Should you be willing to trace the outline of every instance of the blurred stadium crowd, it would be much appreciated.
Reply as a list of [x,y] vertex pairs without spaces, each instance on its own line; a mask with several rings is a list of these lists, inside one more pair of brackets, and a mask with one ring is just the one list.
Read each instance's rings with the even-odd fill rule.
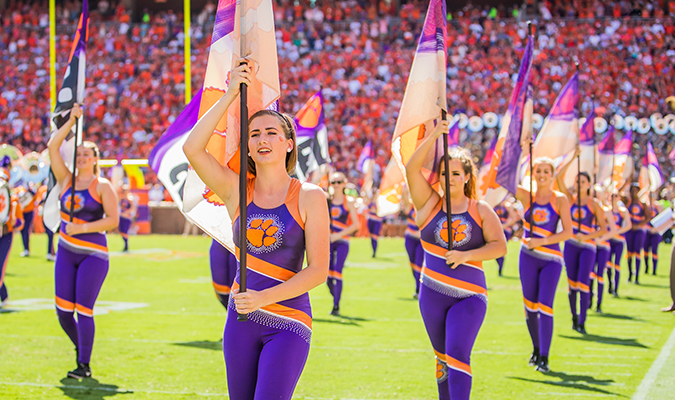
[[[372,139],[378,165],[383,168],[390,156],[389,145],[428,2],[420,0],[406,2],[397,10],[386,0],[309,1],[275,0],[280,76],[282,84],[281,111],[293,114],[319,89],[323,90],[333,165],[357,180],[356,160],[366,142]],[[627,1],[555,0],[541,2],[536,14],[535,111],[545,116],[563,85],[574,72],[574,59],[581,64],[582,115],[587,115],[591,107],[590,96],[594,94],[597,114],[609,118],[615,114],[649,117],[653,113],[669,113],[663,101],[675,89],[675,1]],[[87,51],[87,89],[85,109],[85,137],[98,143],[104,157],[146,158],[157,140],[184,107],[185,95],[183,14],[171,12],[133,14],[120,5],[104,0],[92,4],[90,36]],[[526,35],[525,8],[468,6],[458,10],[449,9],[448,94],[452,112],[479,116],[487,112],[505,113]],[[47,1],[26,3],[12,0],[0,16],[0,142],[14,144],[23,151],[44,150],[49,134],[49,24]],[[210,2],[192,17],[192,92],[202,86],[216,5]],[[56,72],[60,84],[82,3],[67,2],[57,8]],[[463,132],[463,144],[480,160],[496,131],[487,128],[478,134]],[[669,146],[656,150],[663,161]]]

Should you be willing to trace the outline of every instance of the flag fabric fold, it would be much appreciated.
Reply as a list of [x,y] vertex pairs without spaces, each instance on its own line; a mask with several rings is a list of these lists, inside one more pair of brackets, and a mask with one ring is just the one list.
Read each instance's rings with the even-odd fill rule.
[[[447,111],[446,86],[447,62],[447,34],[446,3],[442,0],[430,0],[422,32],[420,37],[392,139],[392,158],[398,166],[399,171],[395,171],[390,165],[386,168],[380,187],[380,194],[378,200],[378,215],[383,216],[392,210],[400,210],[400,191],[405,181],[405,166],[418,146],[433,130],[441,116],[441,110]],[[438,182],[436,168],[443,153],[441,137],[436,144],[436,148],[425,160],[422,172],[432,185]],[[397,204],[389,203],[397,200]]]
[[533,156],[535,159],[541,157],[548,157],[555,160],[574,151],[579,137],[578,114],[577,104],[579,100],[578,79],[578,73],[575,73],[563,88],[546,118],[542,127],[538,134],[533,146]]
[[491,163],[498,139],[498,135],[495,135],[492,141],[490,146],[486,152],[481,166],[478,173],[478,192],[481,200],[484,200],[484,195],[487,191],[489,183],[488,176],[490,171]]
[[642,164],[640,174],[640,184],[641,188],[649,188],[649,192],[654,193],[664,184],[663,175],[659,163],[651,142],[648,142],[647,150],[642,160]]
[[[596,179],[593,175],[594,173],[595,157],[594,122],[596,114],[593,109],[582,126],[579,131],[579,145],[580,149],[579,162],[573,161],[568,169],[564,178],[565,185],[569,188],[573,186],[579,171],[579,163],[581,168],[581,172],[587,173],[591,179],[591,183],[594,184]],[[573,153],[565,157],[565,162],[567,162]]]
[[[86,44],[88,39],[89,21],[89,13],[88,2],[84,0],[82,10],[71,48],[68,62],[61,87],[57,94],[56,105],[51,117],[52,135],[70,119],[70,112],[75,103],[82,105],[84,101],[84,97],[86,86],[85,78],[86,66]],[[50,168],[48,191],[43,210],[43,219],[46,227],[54,233],[59,226],[61,220],[59,204],[60,188]],[[60,152],[67,167],[72,171],[73,167],[72,162],[76,146],[82,144],[82,135],[80,134],[75,144],[75,133],[78,128],[82,133],[83,118],[80,118],[62,144],[60,148]]]
[[328,148],[327,128],[323,111],[323,97],[320,91],[319,91],[307,101],[303,107],[299,110],[294,119],[297,127],[298,162],[297,163],[296,174],[301,181],[308,181],[310,174],[318,169],[322,165],[330,163],[330,158]]
[[198,120],[202,93],[201,89],[179,115],[173,123],[161,137],[151,152],[149,158],[149,165],[167,190],[178,207],[182,212],[183,204],[183,194],[189,163],[182,149],[182,147],[191,131]]
[[523,132],[527,135],[531,135],[532,119],[532,95],[530,87],[534,42],[533,36],[530,35],[524,51],[516,82],[510,100],[509,106],[502,120],[502,126],[500,130],[492,157],[489,171],[485,179],[487,183],[481,186],[481,197],[494,208],[505,199],[509,192],[515,193],[520,169],[521,143]]
[[604,189],[610,187],[612,179],[612,173],[614,162],[616,141],[615,138],[615,127],[610,126],[602,140],[598,146],[598,160],[597,183],[601,185]]
[[622,187],[627,181],[632,179],[634,168],[632,156],[632,144],[633,139],[632,130],[628,130],[624,136],[617,144],[615,148],[614,167],[612,177],[613,188],[617,190]]
[[[263,109],[274,107],[280,96],[280,90],[274,20],[271,0],[247,0],[243,11],[238,0],[219,0],[213,31],[199,112],[200,119],[226,92],[229,84],[230,73],[238,59],[245,56],[252,71],[252,82],[248,89],[247,103],[250,116]],[[183,195],[183,210],[188,219],[231,251],[234,252],[231,223],[228,211],[222,201],[201,180],[193,170],[189,168]],[[239,173],[239,158],[238,154],[240,134],[248,135],[248,132],[240,132],[240,107],[238,98],[229,108],[218,124],[207,146],[207,151],[222,164]],[[243,27],[241,19],[244,15]],[[241,48],[242,40],[245,46]]]

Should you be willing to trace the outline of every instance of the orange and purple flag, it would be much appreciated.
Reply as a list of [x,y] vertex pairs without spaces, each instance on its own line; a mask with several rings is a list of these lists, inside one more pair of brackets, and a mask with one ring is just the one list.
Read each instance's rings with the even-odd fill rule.
[[298,111],[294,119],[297,127],[297,133],[296,137],[298,149],[298,158],[296,170],[296,174],[301,181],[308,181],[310,173],[319,169],[322,165],[330,163],[330,157],[328,149],[328,143],[327,128],[323,111],[323,97],[320,90],[306,102],[303,107]]
[[643,158],[640,174],[640,179],[641,187],[645,188],[649,187],[649,192],[654,193],[664,184],[663,174],[653,147],[651,142],[648,142],[647,150]]
[[625,183],[625,182],[632,179],[634,168],[632,154],[632,141],[633,139],[632,130],[628,130],[624,137],[618,142],[615,148],[614,166],[612,178],[613,189],[620,189]]
[[[250,116],[260,110],[274,107],[280,96],[280,89],[274,19],[272,4],[272,0],[245,0],[243,11],[239,0],[219,0],[213,31],[199,112],[200,118],[225,94],[229,86],[230,74],[238,58],[246,57],[253,72],[252,83],[248,88],[247,104]],[[188,219],[234,253],[231,223],[228,212],[221,199],[202,182],[194,171],[190,168],[185,185],[183,210]],[[227,165],[234,171],[239,173],[239,159],[238,155],[240,135],[248,132],[240,133],[240,111],[239,100],[235,100],[218,124],[207,146],[207,151],[223,165]]]
[[615,127],[610,126],[602,140],[598,146],[598,164],[597,183],[606,188],[610,187],[612,179],[612,172],[614,164],[615,153]]
[[[447,35],[446,4],[444,0],[431,0],[427,12],[422,33],[420,37],[392,139],[392,156],[401,171],[395,171],[391,168],[385,169],[378,200],[378,215],[383,216],[391,211],[396,212],[401,208],[399,191],[404,183],[405,165],[428,132],[432,132],[441,115],[441,110],[447,111],[446,86],[447,62]],[[440,159],[436,150],[428,156],[424,164],[423,173],[432,184],[439,180],[434,171]],[[438,140],[436,148],[442,155],[442,140]],[[389,200],[398,201],[398,203],[386,204]]]

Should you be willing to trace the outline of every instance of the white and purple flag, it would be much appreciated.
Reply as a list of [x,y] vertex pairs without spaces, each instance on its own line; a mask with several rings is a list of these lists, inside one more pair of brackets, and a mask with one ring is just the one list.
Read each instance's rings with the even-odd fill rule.
[[297,133],[296,137],[298,149],[298,158],[296,172],[298,178],[302,181],[308,181],[310,174],[314,171],[318,170],[321,165],[330,163],[330,158],[328,148],[328,144],[327,127],[325,121],[323,110],[323,98],[320,90],[306,102],[296,115],[294,119],[297,127]]
[[[593,177],[595,160],[594,122],[596,115],[593,109],[585,122],[579,131],[579,143],[580,149],[579,162],[582,172],[588,173],[589,177]],[[572,162],[566,173],[564,180],[565,184],[568,188],[573,186],[579,171],[577,162]],[[599,178],[597,182],[601,182]]]
[[624,137],[618,142],[615,148],[614,166],[612,178],[613,189],[617,190],[622,187],[627,181],[632,179],[634,168],[632,154],[633,137],[632,130],[628,130]]
[[647,146],[647,150],[643,158],[640,174],[640,184],[641,188],[649,188],[649,192],[654,193],[664,184],[663,174],[653,147],[650,141]]
[[539,132],[533,146],[533,156],[535,159],[539,157],[548,157],[555,160],[574,151],[579,137],[578,114],[577,104],[579,100],[578,79],[578,73],[575,73],[563,88],[545,120],[541,130]]
[[499,133],[491,161],[490,169],[486,178],[487,184],[481,186],[480,196],[494,208],[505,199],[509,192],[515,193],[520,169],[521,143],[524,133],[531,136],[532,116],[532,100],[530,88],[534,41],[533,35],[529,35],[524,51],[516,82],[512,93],[508,108],[502,120],[502,127]]
[[615,149],[616,144],[615,133],[615,127],[610,126],[598,146],[598,162],[597,183],[606,188],[610,187],[612,180],[612,175],[614,167]]

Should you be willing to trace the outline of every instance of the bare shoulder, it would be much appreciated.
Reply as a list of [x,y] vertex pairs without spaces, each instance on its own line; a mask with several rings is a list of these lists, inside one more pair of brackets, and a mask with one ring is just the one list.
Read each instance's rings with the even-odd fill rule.
[[107,179],[103,177],[99,177],[98,180],[97,188],[100,190],[106,190],[108,189],[113,190],[113,186],[111,182]]
[[493,209],[487,202],[482,200],[478,200],[477,203],[477,208],[481,216],[486,215],[490,213],[494,213]]
[[326,194],[323,189],[316,185],[308,182],[301,183],[301,186],[299,196],[299,200],[303,202],[306,205],[311,207],[317,204],[326,203]]

